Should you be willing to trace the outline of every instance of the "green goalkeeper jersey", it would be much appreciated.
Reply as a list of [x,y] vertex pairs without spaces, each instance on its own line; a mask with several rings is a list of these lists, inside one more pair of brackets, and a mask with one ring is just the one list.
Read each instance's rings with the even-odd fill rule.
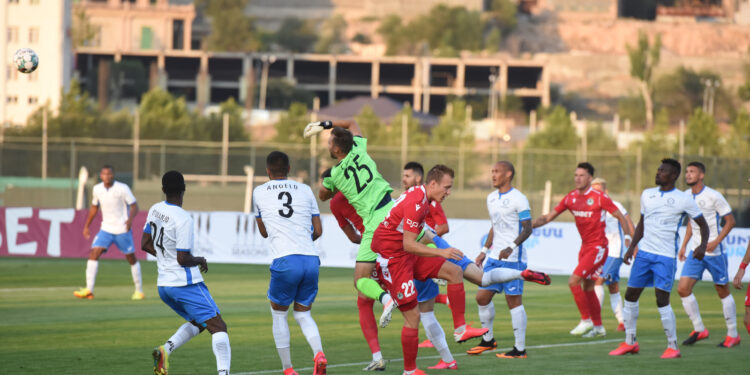
[[331,169],[331,177],[326,177],[323,181],[323,186],[332,191],[341,191],[346,198],[363,220],[367,221],[371,214],[382,200],[386,194],[390,194],[393,190],[388,182],[384,180],[378,171],[376,164],[367,153],[367,139],[355,135],[353,147],[346,157]]

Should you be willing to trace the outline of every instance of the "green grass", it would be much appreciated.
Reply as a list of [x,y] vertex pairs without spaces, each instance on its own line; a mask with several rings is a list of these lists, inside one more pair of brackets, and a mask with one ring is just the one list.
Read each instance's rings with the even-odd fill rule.
[[[158,297],[156,290],[156,265],[150,261],[142,263],[146,301],[130,301],[132,283],[127,263],[123,261],[101,261],[94,300],[76,300],[71,291],[83,285],[85,261],[0,258],[0,373],[47,374],[147,374],[152,372],[151,348],[166,341],[183,322]],[[747,373],[748,338],[742,323],[744,293],[732,290],[737,303],[741,334],[747,343],[736,348],[722,349],[715,346],[726,333],[721,307],[711,283],[697,284],[695,292],[700,302],[704,323],[712,331],[711,338],[692,347],[682,347],[683,359],[670,361],[658,359],[666,344],[651,288],[645,291],[641,300],[638,330],[641,355],[614,358],[607,355],[625,335],[614,330],[615,322],[606,300],[603,315],[608,336],[604,339],[589,340],[570,336],[568,332],[577,322],[577,312],[563,276],[558,276],[549,287],[527,284],[524,303],[528,316],[527,342],[529,358],[525,360],[501,360],[490,354],[470,358],[462,353],[475,343],[449,344],[458,361],[461,374],[529,373],[582,374],[683,374],[687,373],[726,374]],[[212,264],[204,278],[228,325],[232,351],[232,370],[234,374],[262,371],[281,373],[272,335],[269,305],[265,295],[269,276],[267,266]],[[358,325],[355,293],[351,281],[352,269],[321,269],[320,290],[312,313],[319,327],[332,374],[360,374],[362,365],[351,363],[368,362],[371,357]],[[215,374],[215,362],[209,334],[203,333],[173,353],[170,359],[170,374]],[[311,374],[312,354],[296,323],[290,316],[292,362],[301,374]],[[509,315],[503,299],[501,295],[496,300],[495,336],[502,350],[513,344]],[[385,359],[401,358],[400,337],[401,318],[395,317],[390,326],[379,333]],[[671,302],[678,319],[678,338],[683,340],[692,328],[675,292]],[[477,287],[467,284],[467,321],[478,321],[474,295]],[[421,349],[418,364],[423,370],[437,362],[435,349]],[[450,338],[452,324],[449,311],[445,306],[437,306],[436,314]],[[389,363],[385,374],[401,374],[403,363],[399,360]]]

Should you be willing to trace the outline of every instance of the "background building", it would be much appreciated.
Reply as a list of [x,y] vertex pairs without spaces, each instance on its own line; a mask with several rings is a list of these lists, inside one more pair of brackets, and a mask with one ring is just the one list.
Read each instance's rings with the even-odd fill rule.
[[[52,108],[57,108],[63,89],[68,87],[73,69],[73,51],[71,41],[71,0],[0,0],[0,30],[4,30],[5,34],[0,40],[0,58],[5,68],[0,77],[0,122],[6,126],[10,124],[25,124],[27,118],[38,106],[48,102]],[[23,74],[17,71],[11,61],[15,50],[25,47],[32,48],[38,54],[40,61],[39,68],[31,74]]]

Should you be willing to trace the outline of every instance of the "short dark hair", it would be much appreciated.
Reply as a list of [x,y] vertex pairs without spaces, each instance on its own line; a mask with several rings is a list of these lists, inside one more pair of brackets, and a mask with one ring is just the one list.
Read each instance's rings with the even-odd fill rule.
[[688,167],[692,166],[697,168],[701,170],[702,173],[705,173],[706,169],[704,164],[700,162],[696,161],[693,161],[688,164]]
[[438,181],[438,182],[442,179],[444,175],[448,175],[452,178],[454,178],[454,171],[449,167],[441,164],[437,164],[428,171],[426,179],[425,184],[427,184],[432,181]]
[[338,127],[334,127],[331,132],[331,137],[333,137],[333,144],[337,146],[343,153],[348,154],[351,150],[354,144],[353,140],[353,136],[351,132],[347,129]]
[[331,177],[331,174],[332,168],[328,168],[322,172],[320,177],[321,179],[322,180],[328,177]]
[[423,177],[424,175],[424,170],[423,166],[419,163],[414,161],[411,161],[406,164],[403,169],[406,170],[412,170],[418,174]]
[[503,160],[504,161],[499,161],[496,163],[500,164],[505,165],[507,169],[511,171],[511,181],[512,181],[515,175],[515,170],[514,166],[511,162]]
[[587,162],[582,162],[577,165],[577,168],[580,168],[586,170],[593,178],[595,171],[593,165]]
[[290,166],[288,155],[280,151],[273,151],[269,153],[266,159],[266,167],[273,176],[284,176],[288,174]]
[[178,195],[186,190],[184,178],[182,174],[178,171],[174,170],[170,170],[163,175],[162,180],[162,190],[167,196],[171,196]]
[[100,170],[103,169],[110,169],[114,174],[114,168],[113,166],[109,164],[106,164],[102,166]]
[[681,171],[681,164],[677,160],[670,158],[666,158],[661,160],[661,164],[666,164],[672,167],[677,176],[679,176]]

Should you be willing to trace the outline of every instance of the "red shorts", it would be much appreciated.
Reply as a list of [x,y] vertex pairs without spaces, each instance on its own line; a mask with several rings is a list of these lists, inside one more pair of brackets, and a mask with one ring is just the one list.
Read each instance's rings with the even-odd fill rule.
[[417,293],[413,279],[422,280],[438,277],[439,270],[445,262],[445,258],[439,257],[420,257],[412,254],[408,254],[402,257],[387,259],[378,256],[376,269],[378,273],[378,281],[396,302],[401,311],[407,311],[413,309],[417,304]]
[[606,246],[586,246],[581,248],[579,255],[579,261],[578,265],[572,273],[584,279],[595,279],[600,276],[602,268],[606,261],[608,252]]

